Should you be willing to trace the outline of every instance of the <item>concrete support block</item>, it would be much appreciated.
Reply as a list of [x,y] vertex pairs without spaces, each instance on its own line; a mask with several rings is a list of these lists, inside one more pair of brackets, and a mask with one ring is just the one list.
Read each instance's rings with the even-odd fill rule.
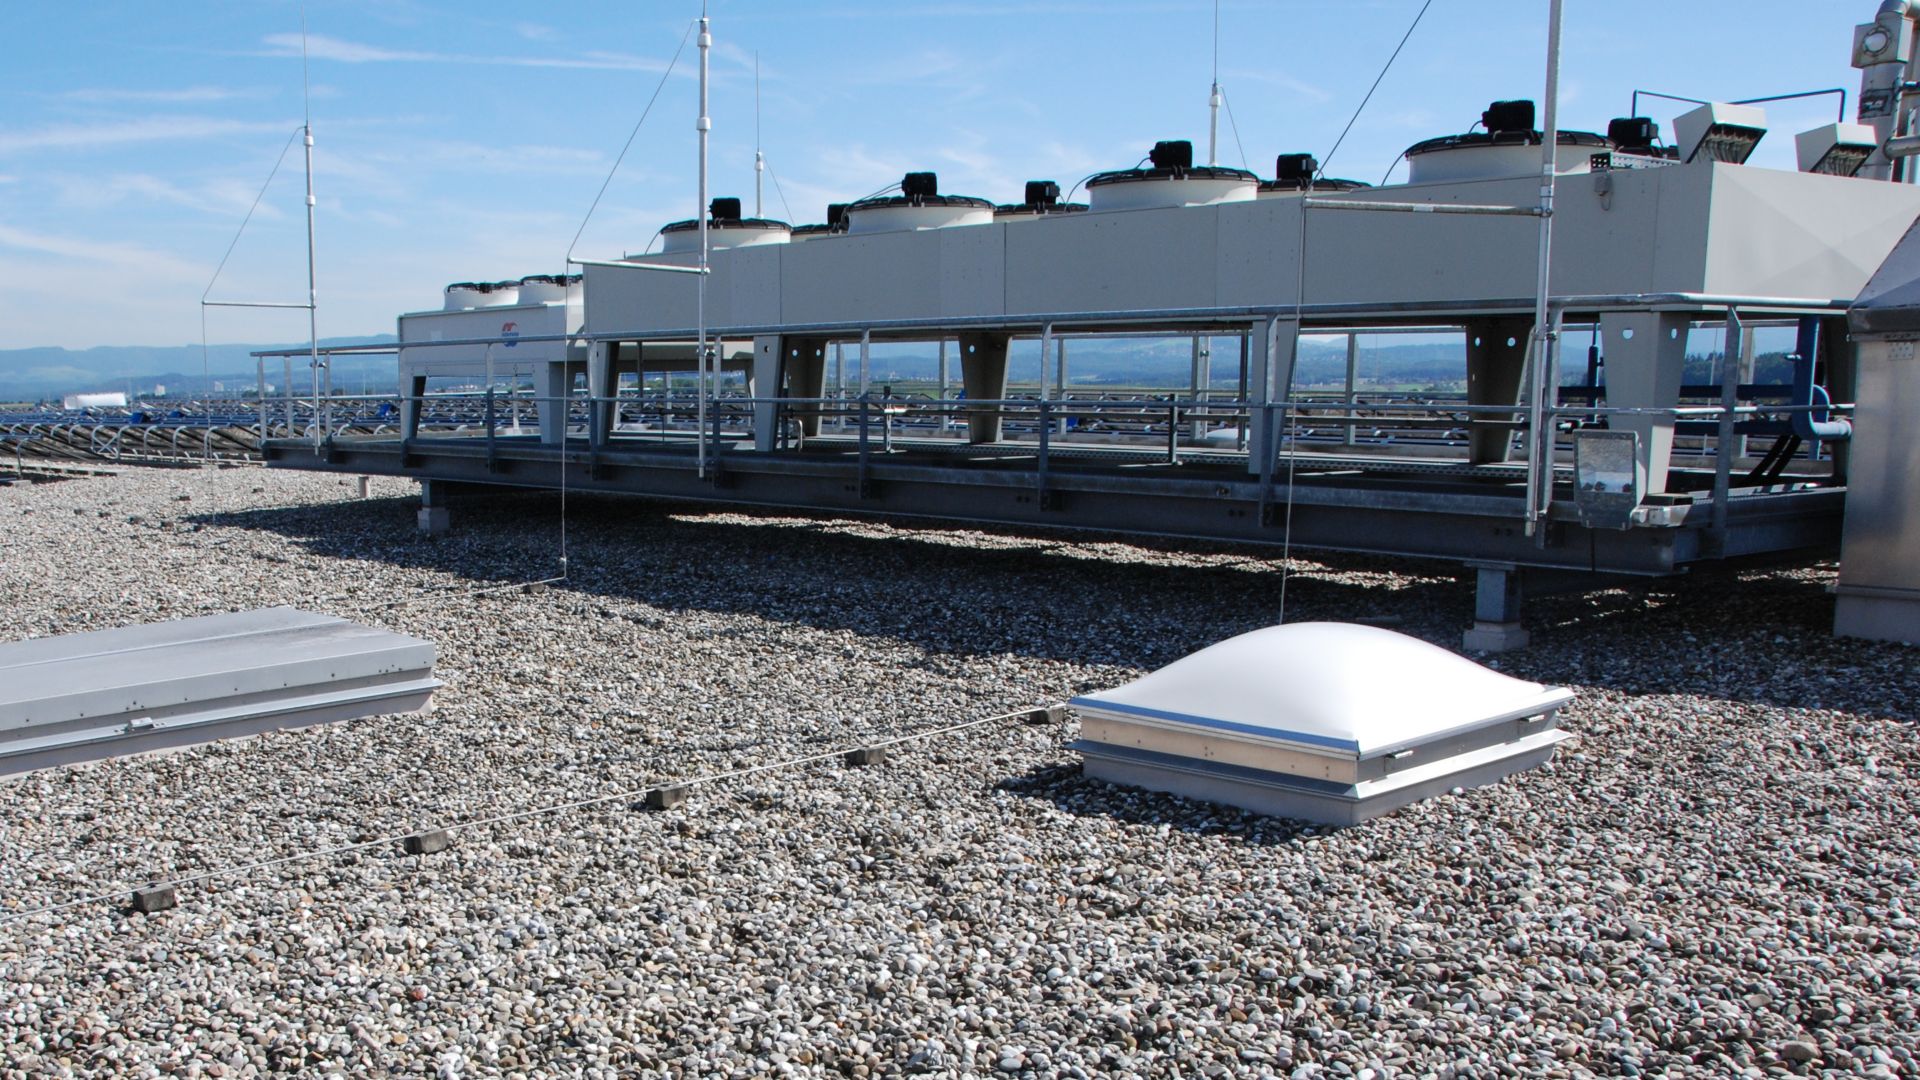
[[361,476],[357,478],[356,490],[358,498],[365,499],[370,497],[370,486],[371,478],[367,476]]
[[423,832],[403,838],[402,843],[404,854],[418,856],[440,853],[451,846],[451,836],[447,830],[442,829]]
[[177,906],[177,895],[175,887],[171,885],[153,885],[134,890],[131,897],[131,907],[133,911],[143,914],[149,914],[171,909]]
[[1477,571],[1475,614],[1475,626],[1463,635],[1463,647],[1471,651],[1495,653],[1517,650],[1528,645],[1529,637],[1521,622],[1523,598],[1522,572],[1517,565],[1504,563],[1469,564]]
[[689,789],[683,784],[652,789],[646,793],[643,804],[646,809],[657,811],[669,809],[679,806],[685,802]]
[[1027,713],[1024,719],[1026,723],[1035,725],[1050,724],[1062,722],[1066,717],[1067,711],[1065,705],[1054,705],[1035,709]]
[[1465,650],[1486,653],[1499,653],[1515,651],[1526,647],[1531,638],[1520,622],[1505,623],[1476,622],[1474,626],[1463,634],[1462,646]]
[[430,535],[444,534],[450,530],[450,510],[444,506],[434,507],[421,507],[417,514],[416,520],[418,532]]
[[879,765],[885,762],[887,756],[886,747],[864,747],[848,751],[845,756],[845,763],[849,766],[862,766]]

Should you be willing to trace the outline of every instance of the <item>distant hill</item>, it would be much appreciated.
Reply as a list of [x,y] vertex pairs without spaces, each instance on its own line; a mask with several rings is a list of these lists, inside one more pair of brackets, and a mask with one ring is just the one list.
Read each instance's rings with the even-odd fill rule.
[[[207,347],[204,378],[201,346],[116,346],[79,350],[51,347],[0,350],[0,399],[29,401],[56,398],[69,393],[122,390],[146,393],[163,384],[170,395],[201,393],[209,389],[208,382],[220,382],[227,391],[254,387],[258,368],[252,351],[301,347],[297,344],[222,344]],[[391,392],[395,387],[395,368],[392,356],[340,356],[332,362],[335,388],[358,392],[364,384],[371,392]],[[323,339],[322,346],[336,346],[391,343],[392,335],[381,336]],[[295,383],[307,375],[306,362],[295,359]],[[279,382],[279,363],[268,363],[269,382]]]
[[[209,347],[206,360],[212,378],[203,378],[200,346],[104,347],[85,350],[42,348],[0,350],[0,400],[25,401],[54,399],[69,393],[122,390],[147,395],[159,384],[173,396],[206,392],[215,381],[225,393],[243,393],[256,385],[256,365],[252,351],[300,346],[232,344]],[[1070,385],[1182,388],[1190,379],[1191,345],[1179,340],[1071,341],[1068,352]],[[1359,371],[1362,385],[1457,387],[1465,378],[1464,343],[1430,339],[1361,349]],[[875,346],[869,363],[875,383],[932,381],[938,375],[937,355],[930,347],[917,346]],[[393,356],[335,357],[332,384],[341,393],[391,393],[397,389]],[[1301,387],[1338,386],[1345,380],[1345,345],[1310,340],[1302,345],[1295,384]],[[1238,345],[1232,338],[1217,338],[1210,368],[1214,387],[1235,386],[1238,376]],[[1040,368],[1037,342],[1023,341],[1014,344],[1010,375],[1016,383],[1033,384]],[[1777,353],[1759,357],[1757,382],[1787,382],[1791,369]],[[1686,380],[1699,383],[1716,381],[1717,356],[1689,356]],[[1586,350],[1570,347],[1562,355],[1563,383],[1585,378]],[[326,339],[325,346],[392,343],[392,336]],[[309,385],[305,362],[296,357],[292,370],[296,389]],[[855,378],[856,350],[844,350],[849,383]],[[266,374],[271,385],[279,383],[281,364],[272,361]],[[951,361],[951,377],[958,382],[958,357]]]

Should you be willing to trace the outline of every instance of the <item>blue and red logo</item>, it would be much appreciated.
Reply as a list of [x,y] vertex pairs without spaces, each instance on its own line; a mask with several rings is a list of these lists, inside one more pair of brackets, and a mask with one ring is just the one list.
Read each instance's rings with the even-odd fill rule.
[[504,347],[510,348],[517,346],[517,340],[520,336],[517,327],[517,322],[507,321],[502,324],[501,335],[504,340]]

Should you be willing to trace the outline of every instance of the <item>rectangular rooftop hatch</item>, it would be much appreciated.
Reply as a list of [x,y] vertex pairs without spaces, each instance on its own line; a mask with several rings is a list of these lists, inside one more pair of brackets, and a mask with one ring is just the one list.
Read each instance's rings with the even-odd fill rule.
[[418,711],[440,683],[431,676],[437,650],[432,642],[315,613],[279,607],[0,644],[0,776],[63,765],[363,716]]

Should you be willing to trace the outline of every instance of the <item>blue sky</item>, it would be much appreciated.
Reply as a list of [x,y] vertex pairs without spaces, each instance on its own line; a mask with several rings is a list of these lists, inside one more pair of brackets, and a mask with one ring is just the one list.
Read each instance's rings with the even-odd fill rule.
[[[545,5],[421,0],[312,0],[306,6],[318,197],[319,325],[323,336],[391,332],[396,312],[437,306],[445,282],[561,271],[568,244],[698,9],[697,0]],[[902,2],[713,0],[713,194],[740,194],[752,209],[755,55],[759,56],[762,141],[781,192],[766,184],[767,215],[818,222],[827,203],[868,195],[911,169],[937,169],[943,190],[1012,201],[1026,178],[1057,178],[1064,188],[1094,170],[1133,165],[1156,138],[1191,138],[1204,156],[1213,7],[1210,2]],[[0,2],[9,58],[0,75],[0,346],[198,343],[202,290],[302,113],[299,4],[277,0],[47,4]],[[1601,130],[1639,88],[1721,100],[1830,87],[1858,87],[1848,62],[1853,24],[1872,15],[1872,2],[1569,0],[1563,90],[1565,126]],[[1219,68],[1235,123],[1222,123],[1220,160],[1270,174],[1277,152],[1326,153],[1420,6],[1420,0],[1222,0]],[[1546,0],[1436,0],[1334,160],[1330,174],[1378,182],[1401,150],[1418,139],[1465,130],[1491,98],[1540,95]],[[577,249],[596,258],[645,249],[659,225],[694,211],[695,54],[690,41]],[[299,300],[305,287],[301,174],[295,145],[213,292],[216,299]],[[1792,168],[1792,133],[1836,118],[1832,97],[1774,106],[1756,163]],[[213,342],[304,340],[304,314],[219,311],[208,317]],[[1646,111],[1666,127],[1681,106],[1656,101]]]

